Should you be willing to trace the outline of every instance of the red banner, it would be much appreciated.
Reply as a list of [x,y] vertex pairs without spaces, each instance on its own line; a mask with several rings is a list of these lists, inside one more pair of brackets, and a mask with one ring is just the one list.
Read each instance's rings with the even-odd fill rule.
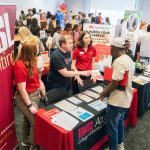
[[14,43],[13,38],[14,40],[14,30],[16,14],[16,6],[12,5],[0,5],[0,80],[1,78],[0,85],[0,150],[12,150],[16,147],[17,143],[16,133],[15,128],[14,114],[13,99],[12,101],[13,95],[13,91],[12,76],[13,68],[12,64],[13,64]]

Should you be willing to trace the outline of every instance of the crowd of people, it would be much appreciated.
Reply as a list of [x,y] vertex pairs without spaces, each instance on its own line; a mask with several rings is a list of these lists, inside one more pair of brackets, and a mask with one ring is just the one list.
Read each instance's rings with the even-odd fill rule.
[[[18,33],[20,37],[20,44],[18,50],[18,55],[14,67],[14,74],[17,87],[15,95],[15,100],[16,104],[23,114],[24,115],[23,128],[23,140],[22,145],[27,146],[31,146],[30,150],[36,150],[40,148],[34,143],[34,114],[38,111],[39,99],[45,95],[47,90],[48,91],[55,88],[65,87],[67,91],[71,88],[73,94],[80,93],[79,86],[83,87],[85,82],[89,80],[95,84],[96,80],[92,75],[91,69],[92,71],[94,68],[94,62],[96,55],[96,50],[92,43],[90,32],[83,31],[83,23],[89,23],[106,24],[111,25],[108,16],[104,21],[100,12],[97,17],[93,17],[93,14],[89,14],[86,18],[86,14],[81,12],[77,15],[68,16],[64,29],[61,26],[61,20],[64,14],[58,10],[54,16],[49,12],[44,16],[41,9],[38,14],[35,9],[29,9],[27,15],[22,11],[18,21],[16,21],[16,33]],[[107,110],[107,127],[109,139],[109,144],[110,150],[117,150],[117,145],[119,150],[124,150],[124,127],[123,118],[124,114],[130,106],[132,97],[132,79],[134,71],[134,67],[133,62],[134,58],[132,52],[130,49],[130,42],[117,37],[111,42],[111,53],[114,59],[112,64],[113,70],[112,81],[104,91],[100,95],[101,100],[110,94]],[[47,77],[47,81],[48,89],[45,89],[45,86],[41,79],[43,68],[43,61],[39,52],[46,50],[40,40],[40,30],[43,29],[47,34],[46,46],[50,53],[50,62],[49,71]],[[117,90],[118,84],[124,77],[125,72],[128,72],[128,80],[125,91],[121,91]],[[143,34],[140,37],[137,45],[141,45],[141,50],[148,43],[149,33],[147,35]],[[46,26],[42,27],[42,20],[46,20]],[[116,34],[120,34],[121,25],[119,26]],[[147,27],[147,32],[150,32],[150,24]],[[146,38],[146,43],[143,42]]]

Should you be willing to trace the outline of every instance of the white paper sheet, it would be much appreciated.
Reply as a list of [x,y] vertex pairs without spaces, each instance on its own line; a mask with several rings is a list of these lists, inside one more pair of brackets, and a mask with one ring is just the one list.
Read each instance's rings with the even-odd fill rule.
[[133,79],[133,81],[142,85],[143,85],[150,82],[150,78],[149,78],[141,75]]
[[91,88],[92,90],[98,93],[101,93],[103,91],[103,87],[99,86],[98,86]]
[[88,103],[94,100],[94,99],[82,93],[78,94],[77,93],[77,97],[84,101]]
[[137,77],[140,78],[140,79],[145,81],[150,82],[150,78],[149,78],[141,75]]
[[61,112],[57,114],[52,116],[52,118],[51,122],[54,124],[56,124],[56,125],[61,127],[65,129],[66,130],[71,131],[79,122],[79,121],[67,113],[62,111],[63,112]]
[[88,120],[94,116],[93,114],[86,110],[80,107],[77,108],[70,112],[70,114],[71,114],[82,121],[83,121],[83,122]]
[[99,94],[89,90],[86,90],[84,93],[89,96],[95,99],[97,99],[101,96]]
[[96,100],[98,101],[95,101],[89,104],[88,105],[94,109],[98,111],[99,111],[107,107],[107,105],[100,100]]
[[61,109],[68,112],[73,110],[77,108],[77,106],[65,100],[63,100],[59,102],[54,105]]
[[67,98],[67,100],[77,105],[83,102],[82,100],[78,99],[79,98],[72,96],[74,97]]

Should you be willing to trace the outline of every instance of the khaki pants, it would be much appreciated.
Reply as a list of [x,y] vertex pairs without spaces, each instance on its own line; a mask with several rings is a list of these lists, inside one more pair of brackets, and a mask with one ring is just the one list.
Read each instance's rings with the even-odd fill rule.
[[[34,115],[32,114],[31,113],[29,109],[22,98],[19,92],[16,92],[15,96],[16,98],[15,97],[15,102],[17,106],[20,110],[24,116],[22,129],[23,141],[25,143],[31,143],[29,144],[34,145],[34,133],[35,129],[34,122]],[[39,90],[37,90],[34,92],[28,93],[30,99],[34,107],[36,107],[38,109],[40,95],[39,97]]]

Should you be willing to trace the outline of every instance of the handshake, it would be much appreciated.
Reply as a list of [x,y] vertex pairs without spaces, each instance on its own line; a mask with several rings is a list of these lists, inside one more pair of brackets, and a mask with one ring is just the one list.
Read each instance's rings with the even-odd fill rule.
[[87,71],[80,71],[80,75],[85,76],[89,76],[93,73],[92,72],[91,70]]
[[89,70],[85,71],[79,71],[82,73],[79,75],[86,76],[91,76],[89,75],[94,76],[101,73],[99,71],[99,70]]
[[[92,76],[90,78],[92,82],[93,80],[94,85],[96,83],[97,79],[98,76],[102,76],[99,71],[100,70],[90,70],[86,71],[80,71],[80,75],[88,77],[88,76]],[[83,82],[79,76],[74,79],[78,81],[78,85],[79,83],[82,87],[83,86]]]

